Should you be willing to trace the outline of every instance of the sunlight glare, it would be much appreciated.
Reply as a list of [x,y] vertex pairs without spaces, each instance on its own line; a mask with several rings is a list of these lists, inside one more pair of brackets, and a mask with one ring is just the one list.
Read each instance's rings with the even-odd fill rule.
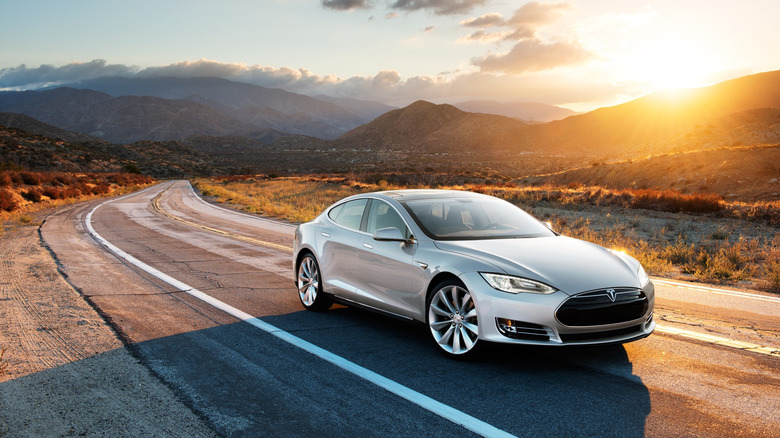
[[705,53],[678,43],[661,45],[649,52],[639,56],[638,61],[635,66],[637,79],[646,84],[653,91],[700,87],[706,85],[705,81],[707,76],[712,73]]

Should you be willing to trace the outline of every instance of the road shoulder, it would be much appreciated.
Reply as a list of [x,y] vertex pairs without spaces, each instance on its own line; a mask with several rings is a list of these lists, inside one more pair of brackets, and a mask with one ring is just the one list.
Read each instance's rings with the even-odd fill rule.
[[[3,358],[5,373],[0,376],[0,436],[215,436],[214,432],[167,387],[131,354],[108,323],[90,305],[87,300],[64,279],[51,252],[44,243],[36,225],[7,228],[0,236],[0,346],[7,348]],[[74,243],[84,238],[73,227],[71,233],[56,236],[65,243]],[[55,214],[61,214],[78,209],[78,205],[59,210]]]

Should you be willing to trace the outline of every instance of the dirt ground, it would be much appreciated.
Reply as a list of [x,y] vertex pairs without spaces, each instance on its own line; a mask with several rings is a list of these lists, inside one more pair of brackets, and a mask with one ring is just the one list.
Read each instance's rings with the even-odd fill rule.
[[4,351],[0,365],[0,437],[122,436],[214,436],[210,428],[134,357],[103,318],[90,305],[59,273],[55,259],[39,237],[39,225],[47,213],[40,213],[30,225],[7,224],[0,232],[0,350]]

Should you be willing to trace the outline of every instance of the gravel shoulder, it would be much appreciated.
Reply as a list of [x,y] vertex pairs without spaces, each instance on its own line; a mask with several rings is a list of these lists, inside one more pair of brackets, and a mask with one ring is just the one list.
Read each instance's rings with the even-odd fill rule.
[[[41,238],[39,225],[20,226],[11,225],[0,232],[0,347],[5,349],[0,368],[0,437],[101,436],[216,436],[209,426],[131,354],[111,327],[76,289],[69,284],[58,269],[57,262]],[[42,212],[36,219],[39,224],[48,214]]]

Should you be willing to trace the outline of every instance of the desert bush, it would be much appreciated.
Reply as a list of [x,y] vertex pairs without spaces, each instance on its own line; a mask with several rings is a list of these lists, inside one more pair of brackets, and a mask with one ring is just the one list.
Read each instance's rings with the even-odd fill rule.
[[62,188],[51,186],[44,188],[42,194],[54,200],[57,199],[62,199],[64,198],[63,194],[64,190]]
[[68,186],[70,187],[66,187],[62,192],[62,195],[63,199],[70,198],[77,198],[81,196],[82,196],[82,192],[75,186]]
[[6,347],[2,346],[4,347],[0,347],[0,377],[4,376],[6,374],[8,365],[4,358],[6,351]]
[[0,189],[0,211],[5,211],[10,212],[15,210],[19,207],[18,203],[11,192],[4,189]]
[[24,181],[21,174],[18,172],[12,172],[8,175],[10,175],[13,185],[20,185],[24,184]]
[[780,262],[773,262],[768,264],[766,268],[767,289],[770,291],[780,293]]
[[25,171],[19,173],[23,183],[29,185],[40,185],[43,181],[43,179],[39,173],[36,173]]
[[11,186],[13,182],[8,172],[3,172],[1,173],[0,174],[0,187],[6,187]]
[[100,182],[92,187],[91,189],[91,193],[95,195],[106,194],[110,192],[110,187],[107,183]]
[[663,258],[671,263],[675,265],[685,265],[691,262],[694,258],[696,254],[695,249],[693,244],[688,245],[680,235],[674,244],[667,244],[661,252]]
[[631,206],[634,208],[639,208],[671,212],[709,213],[719,211],[724,208],[724,202],[720,196],[713,194],[704,194],[700,193],[687,195],[679,192],[669,190],[663,191],[645,189],[633,191],[634,196]]
[[126,173],[135,174],[141,174],[141,171],[139,167],[135,164],[130,163],[125,165],[124,169]]
[[24,198],[33,202],[40,202],[42,198],[42,194],[41,191],[36,188],[31,188],[21,193],[23,197]]

